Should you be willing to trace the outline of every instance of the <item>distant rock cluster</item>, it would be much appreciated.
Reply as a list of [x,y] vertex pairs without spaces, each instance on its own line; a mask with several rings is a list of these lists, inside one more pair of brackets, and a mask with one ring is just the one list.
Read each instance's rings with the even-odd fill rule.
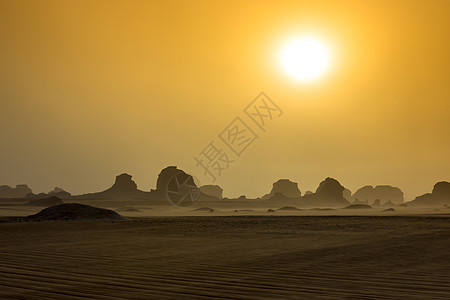
[[204,185],[200,187],[200,191],[207,195],[220,199],[224,198],[223,197],[223,190],[220,186],[216,185]]
[[365,204],[372,204],[370,205],[376,204],[380,205],[384,204],[389,201],[395,204],[400,204],[404,202],[404,197],[403,193],[399,188],[386,185],[379,185],[374,187],[370,185],[367,185],[357,190],[352,196],[352,197],[356,203]]
[[40,199],[47,198],[51,196],[56,196],[61,199],[67,199],[71,197],[71,194],[60,188],[56,187],[51,191],[47,193],[34,194],[31,188],[29,188],[27,184],[20,184],[13,188],[6,185],[0,186],[0,198],[5,199],[12,199],[16,198],[25,199],[25,198],[30,199]]
[[48,198],[52,196],[55,196],[61,199],[69,199],[71,198],[71,194],[68,192],[67,192],[61,188],[57,187],[56,186],[53,190],[47,193],[43,193],[35,194],[31,193],[27,194],[26,198],[31,199],[43,199]]
[[297,198],[301,196],[301,192],[298,187],[298,184],[295,182],[293,182],[288,179],[281,179],[274,183],[272,189],[270,193],[263,196],[262,199],[267,199],[284,197],[289,198]]
[[[336,179],[329,177],[320,183],[315,192],[307,191],[302,195],[297,183],[287,179],[280,179],[273,183],[271,191],[260,198],[254,199],[249,199],[244,195],[233,199],[223,198],[223,189],[217,185],[204,185],[198,188],[202,200],[221,200],[226,201],[230,200],[243,201],[257,200],[272,201],[293,201],[301,207],[345,207],[352,204],[359,205],[369,205],[373,207],[414,206],[450,206],[450,183],[445,181],[439,182],[435,185],[432,192],[425,194],[405,203],[404,195],[400,188],[387,185],[381,185],[373,186],[369,185],[359,188],[354,194],[339,183]],[[149,191],[139,190],[131,175],[124,173],[117,176],[113,185],[104,191],[79,195],[73,195],[58,187],[47,193],[33,194],[31,189],[25,184],[18,185],[14,188],[4,185],[0,187],[0,198],[18,198],[30,200],[28,205],[39,206],[46,206],[58,204],[63,200],[74,200],[78,199],[89,200],[114,199],[131,199],[164,200],[167,196],[168,190],[177,188],[175,177],[189,179],[192,186],[196,187],[193,177],[175,166],[168,166],[159,173],[156,183],[156,188]]]
[[7,185],[4,185],[0,186],[0,198],[23,198],[27,196],[28,194],[32,193],[32,190],[25,184],[20,184],[13,188]]
[[432,193],[428,193],[421,196],[417,197],[412,201],[407,204],[414,206],[441,206],[450,205],[450,183],[445,181],[439,182],[435,184],[433,188]]
[[82,195],[72,196],[71,199],[95,199],[99,200],[104,199],[144,199],[148,198],[149,192],[145,192],[138,189],[136,183],[132,180],[132,176],[126,173],[124,173],[117,176],[113,185],[109,188],[101,192],[84,194]]
[[343,193],[345,189],[336,179],[329,177],[322,181],[319,185],[315,193],[304,195],[302,200],[304,206],[315,207],[342,207],[346,206],[350,204],[350,202],[344,198]]

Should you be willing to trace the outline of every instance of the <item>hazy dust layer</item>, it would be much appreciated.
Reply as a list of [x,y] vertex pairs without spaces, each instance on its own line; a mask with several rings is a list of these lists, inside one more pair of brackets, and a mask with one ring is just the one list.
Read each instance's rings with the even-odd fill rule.
[[448,250],[450,245],[450,219],[443,217],[170,217],[118,222],[92,221],[26,223],[0,223],[0,299],[71,299],[75,298],[106,299],[316,299],[450,299]]

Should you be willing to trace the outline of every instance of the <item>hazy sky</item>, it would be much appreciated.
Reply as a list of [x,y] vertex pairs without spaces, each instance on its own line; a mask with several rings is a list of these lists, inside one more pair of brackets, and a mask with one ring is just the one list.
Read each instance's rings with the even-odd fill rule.
[[[364,185],[390,184],[402,188],[408,199],[431,190],[435,181],[450,180],[450,54],[450,1],[224,1],[40,1],[0,0],[0,171],[0,184],[14,185],[27,182],[35,192],[48,191],[57,185],[75,194],[102,190],[110,186],[118,173],[129,172],[143,191],[155,187],[157,174],[167,165],[176,165],[197,177],[203,184],[211,182],[195,164],[194,157],[213,140],[236,161],[215,181],[225,189],[225,196],[259,196],[270,191],[272,183],[281,177],[297,181],[302,192],[315,190],[320,181],[331,175],[352,191]],[[279,53],[286,42],[302,34],[314,35],[328,45],[333,56],[330,71],[313,83],[302,83],[292,78],[280,68]],[[219,134],[239,115],[260,137],[237,158],[219,142]],[[244,109],[263,90],[283,111],[283,115],[270,122],[265,133],[245,118]]]

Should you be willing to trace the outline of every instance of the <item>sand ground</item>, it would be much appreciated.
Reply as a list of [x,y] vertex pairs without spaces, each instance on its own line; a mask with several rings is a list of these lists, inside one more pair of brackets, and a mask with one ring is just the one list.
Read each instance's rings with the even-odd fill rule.
[[22,223],[0,223],[0,299],[268,299],[450,299],[449,273],[450,218],[442,216],[261,216],[191,216],[187,217],[150,217],[117,222],[105,221],[89,221]]

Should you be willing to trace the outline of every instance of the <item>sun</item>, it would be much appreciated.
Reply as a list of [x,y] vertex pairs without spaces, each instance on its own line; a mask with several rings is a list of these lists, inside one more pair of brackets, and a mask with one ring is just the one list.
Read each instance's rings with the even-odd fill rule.
[[281,52],[281,65],[286,72],[297,80],[306,81],[311,81],[317,79],[329,69],[330,61],[330,52],[327,46],[318,39],[309,36],[307,37],[302,37],[291,40],[284,46]]

